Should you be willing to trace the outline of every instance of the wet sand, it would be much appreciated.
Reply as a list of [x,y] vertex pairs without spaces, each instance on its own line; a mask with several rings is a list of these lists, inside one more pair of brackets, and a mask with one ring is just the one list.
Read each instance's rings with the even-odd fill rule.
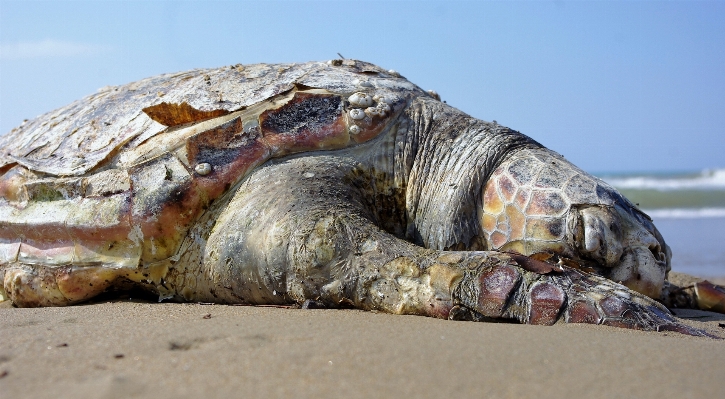
[[[552,327],[447,321],[415,316],[399,316],[353,310],[306,310],[260,307],[118,301],[63,308],[15,309],[6,302],[0,305],[0,397],[5,398],[195,398],[240,397],[303,398],[308,397],[350,398],[399,397],[573,397],[590,398],[633,397],[648,398],[687,397],[720,397],[725,391],[725,341],[679,335],[634,331],[600,326],[560,324]],[[678,311],[685,322],[725,338],[725,315],[699,311]]]

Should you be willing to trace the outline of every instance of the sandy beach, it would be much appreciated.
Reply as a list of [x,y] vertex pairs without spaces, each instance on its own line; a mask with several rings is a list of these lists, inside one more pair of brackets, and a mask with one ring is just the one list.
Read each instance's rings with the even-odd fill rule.
[[[642,398],[719,397],[725,390],[725,341],[679,335],[634,331],[600,326],[559,324],[552,327],[447,321],[415,316],[400,316],[351,310],[305,310],[262,307],[139,302],[126,299],[64,308],[14,309],[6,302],[0,306],[0,395],[4,398],[138,398],[295,397],[365,398],[376,397],[576,397],[585,398],[638,397]],[[725,315],[691,310],[676,313],[687,323],[725,338]]]

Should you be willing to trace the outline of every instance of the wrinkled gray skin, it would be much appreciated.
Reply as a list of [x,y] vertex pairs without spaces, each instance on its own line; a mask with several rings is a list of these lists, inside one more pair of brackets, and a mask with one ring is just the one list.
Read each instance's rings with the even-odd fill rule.
[[[336,150],[305,152],[268,160],[231,187],[194,221],[174,257],[168,258],[162,271],[144,279],[152,266],[141,263],[136,270],[115,268],[106,288],[140,286],[166,299],[228,303],[267,304],[301,304],[311,300],[319,306],[346,307],[465,320],[511,320],[535,324],[552,324],[558,321],[596,323],[650,330],[672,330],[698,335],[702,333],[679,324],[662,305],[646,296],[659,297],[669,266],[668,248],[648,218],[610,187],[580,170],[526,136],[499,125],[477,120],[415,88],[408,93],[404,104],[378,136],[360,144]],[[505,252],[514,234],[506,223],[485,230],[487,182],[521,170],[536,176],[566,176],[553,187],[522,179],[519,184],[546,194],[561,193],[562,202],[546,199],[539,201],[540,214],[524,209],[527,229],[514,248],[525,255],[552,252],[550,263]],[[80,301],[44,294],[53,288],[63,268],[66,277],[84,267],[20,263],[16,260],[2,266],[5,294],[18,305],[62,305]],[[44,166],[40,157],[27,168],[61,168],[76,173],[70,166]],[[508,241],[495,244],[493,230],[507,231]],[[605,277],[610,277],[647,294],[641,294]],[[348,97],[353,90],[341,89],[337,93]],[[492,184],[491,192],[503,192]]]
[[[400,118],[396,129],[361,147],[329,153],[307,154],[271,162],[256,170],[233,195],[231,202],[208,216],[217,220],[207,241],[199,243],[204,263],[179,261],[187,265],[203,265],[201,270],[186,270],[186,279],[193,276],[197,288],[187,299],[216,302],[267,304],[301,303],[310,298],[330,307],[347,306],[381,311],[478,320],[509,319],[538,324],[550,324],[558,319],[648,329],[665,329],[677,326],[661,305],[612,281],[569,269],[544,275],[526,269],[500,252],[445,251],[445,249],[487,245],[480,239],[479,207],[484,181],[503,159],[515,158],[518,151],[528,149],[561,159],[527,137],[509,129],[475,119],[433,99],[422,97],[413,101]],[[625,208],[628,222],[639,212],[612,190],[609,194],[617,207]],[[500,283],[503,296],[483,299],[486,290],[495,293]],[[481,275],[498,267],[511,271],[490,277]],[[591,231],[607,243],[606,229]],[[537,285],[544,288],[541,300],[532,292]],[[639,224],[633,233],[651,237]],[[604,300],[615,303],[614,310],[600,304]],[[602,209],[596,202],[592,214]]]

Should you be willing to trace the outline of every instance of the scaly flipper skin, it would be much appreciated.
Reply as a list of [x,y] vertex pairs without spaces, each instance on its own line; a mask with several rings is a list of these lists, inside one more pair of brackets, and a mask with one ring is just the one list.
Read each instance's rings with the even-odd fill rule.
[[[236,66],[165,75],[102,91],[24,124],[0,139],[0,293],[19,306],[58,306],[82,302],[108,290],[139,287],[159,295],[160,300],[258,304],[301,304],[310,299],[326,306],[344,306],[446,318],[480,320],[507,319],[525,323],[586,322],[649,330],[673,330],[694,335],[704,335],[677,322],[656,301],[664,287],[671,253],[649,218],[613,189],[519,132],[474,118],[446,104],[395,73],[361,61],[335,60],[323,63]],[[555,267],[540,260],[559,261]]]

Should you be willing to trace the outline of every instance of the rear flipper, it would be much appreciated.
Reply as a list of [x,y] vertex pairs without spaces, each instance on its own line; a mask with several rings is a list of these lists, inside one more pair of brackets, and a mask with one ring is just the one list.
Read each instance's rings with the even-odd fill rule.
[[5,267],[2,282],[5,297],[12,301],[16,306],[25,307],[52,306],[63,306],[81,302],[89,299],[99,294],[109,288],[119,275],[120,270],[99,266],[76,267],[71,265],[54,267],[39,265],[31,265],[16,263]]
[[[663,305],[647,297],[605,278],[567,267],[561,269],[522,256],[512,255],[519,266],[513,262],[484,266],[466,272],[461,282],[453,291],[454,306],[448,317],[452,319],[475,320],[483,321],[501,319],[510,319],[529,324],[551,325],[557,322],[601,324],[610,326],[653,331],[675,331],[686,335],[714,337],[704,331],[687,326],[677,321]],[[538,272],[530,271],[533,266]]]
[[698,307],[703,310],[707,310],[721,313],[725,313],[725,287],[713,284],[706,280],[694,284],[694,289]]
[[711,282],[681,273],[670,273],[670,280],[665,283],[660,301],[670,308],[676,308],[697,309],[714,312],[725,313],[725,286],[713,284]]

